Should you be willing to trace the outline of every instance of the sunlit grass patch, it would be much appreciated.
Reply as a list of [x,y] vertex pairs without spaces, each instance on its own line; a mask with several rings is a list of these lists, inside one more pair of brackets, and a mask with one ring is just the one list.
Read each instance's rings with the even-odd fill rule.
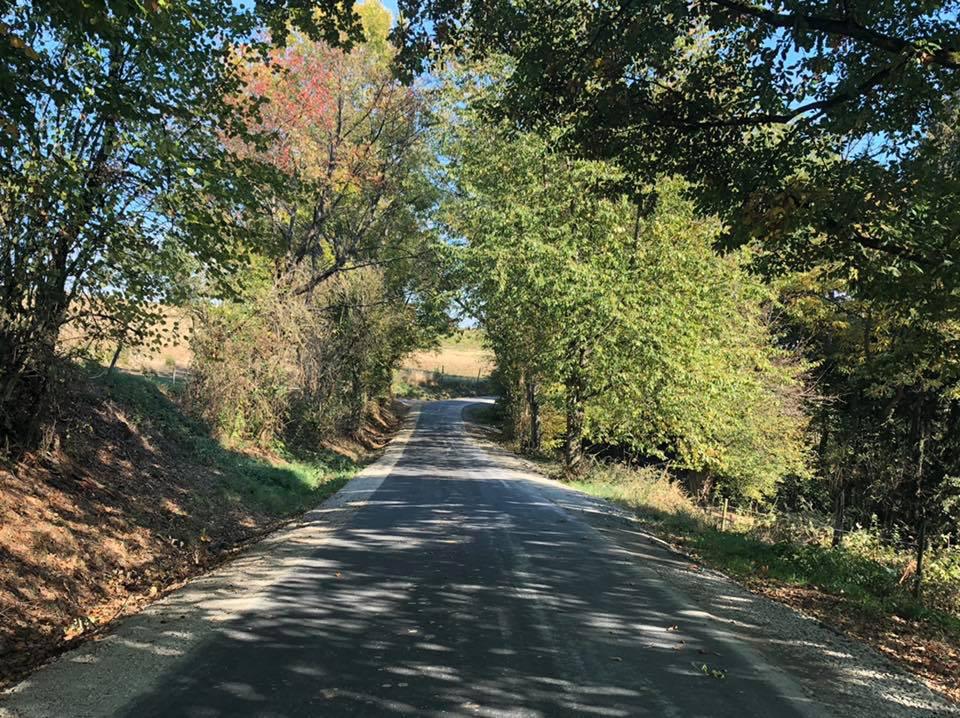
[[104,380],[109,396],[122,407],[133,423],[146,430],[154,430],[171,444],[170,448],[185,459],[208,466],[216,480],[215,489],[222,499],[248,509],[277,516],[289,515],[309,508],[339,489],[356,473],[358,465],[346,457],[321,449],[302,455],[284,449],[271,456],[246,452],[224,446],[203,423],[183,412],[175,401],[176,392],[181,390],[163,378],[132,375],[119,372]]
[[902,581],[901,565],[911,560],[907,554],[885,549],[883,554],[871,551],[862,536],[854,535],[838,547],[818,542],[773,541],[769,537],[787,533],[769,530],[768,524],[739,525],[733,530],[720,531],[714,516],[703,511],[666,472],[650,469],[631,469],[620,466],[600,466],[570,485],[588,494],[611,501],[630,509],[645,526],[676,544],[704,563],[748,584],[780,585],[810,588],[841,598],[854,610],[867,615],[892,615],[929,621],[960,640],[960,617],[956,609],[956,597],[960,592],[960,577],[954,577],[935,568],[948,561],[950,556],[930,556],[930,572],[924,596],[918,599],[911,594],[908,582]]

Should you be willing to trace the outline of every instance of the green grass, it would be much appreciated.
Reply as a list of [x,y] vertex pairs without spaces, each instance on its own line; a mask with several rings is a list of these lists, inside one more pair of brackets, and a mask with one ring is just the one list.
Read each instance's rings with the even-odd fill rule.
[[486,379],[480,381],[459,377],[447,375],[441,378],[439,376],[430,381],[416,382],[409,382],[404,379],[401,371],[396,374],[392,387],[393,395],[399,398],[422,399],[441,399],[476,396],[486,396],[493,392],[492,383]]
[[480,424],[491,427],[500,427],[505,420],[505,414],[503,408],[500,403],[496,402],[480,404],[471,405],[465,410],[464,415],[468,420]]
[[210,468],[217,480],[216,487],[222,499],[248,509],[276,516],[286,516],[308,509],[339,489],[357,472],[358,464],[340,455],[324,450],[306,453],[281,452],[282,458],[276,462],[227,448],[212,436],[208,427],[183,412],[174,399],[178,388],[170,385],[169,379],[118,373],[102,380],[109,395],[139,428],[159,431],[183,458]]
[[[630,509],[649,530],[679,545],[705,564],[744,582],[760,581],[789,586],[813,587],[827,594],[843,597],[849,607],[870,618],[894,614],[906,618],[924,620],[938,627],[955,640],[960,640],[960,617],[914,598],[905,586],[899,585],[899,573],[882,562],[842,547],[765,541],[748,533],[729,531],[721,532],[700,514],[675,483],[663,479],[635,478],[629,481],[602,478],[570,482],[574,488]],[[616,472],[621,479],[625,471]]]

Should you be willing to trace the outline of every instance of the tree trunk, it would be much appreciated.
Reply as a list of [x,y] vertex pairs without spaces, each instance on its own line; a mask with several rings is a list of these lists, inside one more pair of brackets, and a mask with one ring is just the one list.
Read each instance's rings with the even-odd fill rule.
[[926,546],[926,522],[925,511],[921,508],[921,516],[918,531],[916,554],[916,570],[914,576],[913,593],[914,597],[919,599],[922,591],[923,560]]
[[112,375],[114,371],[119,358],[123,348],[123,341],[117,343],[117,347],[112,357],[107,373],[108,375]]
[[350,420],[350,431],[355,434],[359,432],[362,426],[366,407],[368,402],[368,397],[367,388],[363,380],[363,375],[359,372],[354,372],[352,379],[353,399]]
[[566,427],[563,453],[566,473],[574,475],[583,472],[583,431],[585,419],[583,369],[586,361],[585,349],[580,348],[576,365],[569,375],[566,384],[567,393],[566,400]]
[[582,441],[584,421],[584,410],[582,402],[578,397],[568,396],[567,401],[566,428],[564,442],[564,462],[567,473],[575,475],[583,472],[583,454]]
[[537,396],[536,383],[529,380],[526,384],[526,396],[530,420],[529,437],[529,443],[528,447],[531,452],[538,452],[541,448],[541,441],[542,435],[540,415],[540,407],[539,400]]
[[836,547],[842,543],[843,533],[846,492],[846,487],[842,478],[838,478],[836,491],[834,499],[834,508],[832,546]]
[[913,594],[916,599],[920,597],[922,585],[923,559],[926,541],[926,515],[923,491],[923,475],[925,455],[926,433],[926,427],[922,411],[922,403],[917,404],[916,425],[918,438],[917,447],[916,486],[915,493],[917,524],[916,569],[914,576]]

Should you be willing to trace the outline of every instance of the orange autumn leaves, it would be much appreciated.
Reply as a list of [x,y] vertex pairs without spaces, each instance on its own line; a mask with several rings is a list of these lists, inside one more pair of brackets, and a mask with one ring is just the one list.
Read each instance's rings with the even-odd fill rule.
[[399,84],[392,77],[382,45],[364,43],[347,52],[295,35],[288,46],[272,51],[269,63],[248,64],[244,68],[245,96],[260,103],[259,114],[250,129],[268,139],[258,150],[247,144],[232,147],[243,155],[254,154],[296,180],[311,185],[324,185],[337,192],[354,188],[359,191],[368,191],[384,182],[390,160],[390,142],[397,127],[408,126],[415,121],[419,104],[414,90]]

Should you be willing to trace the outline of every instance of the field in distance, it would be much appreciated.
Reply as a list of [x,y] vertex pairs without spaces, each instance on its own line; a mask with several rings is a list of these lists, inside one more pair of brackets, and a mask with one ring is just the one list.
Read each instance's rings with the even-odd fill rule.
[[479,329],[464,329],[449,337],[443,338],[438,349],[414,353],[403,363],[405,368],[475,379],[489,376],[495,365],[493,355],[483,344],[484,338],[483,331]]
[[[430,375],[443,373],[448,376],[475,379],[488,377],[495,366],[493,354],[483,346],[484,336],[482,329],[464,329],[449,337],[444,337],[436,349],[413,353],[402,362],[403,369],[409,372],[422,373],[426,381]],[[169,374],[175,366],[178,372],[188,371],[193,357],[189,344],[191,319],[188,312],[176,307],[165,307],[166,318],[161,328],[164,340],[160,348],[154,349],[130,347],[123,350],[117,363],[118,368],[136,372]],[[112,357],[114,347],[102,347],[101,361],[107,365]],[[80,343],[81,339],[68,333],[61,340],[66,344]]]

